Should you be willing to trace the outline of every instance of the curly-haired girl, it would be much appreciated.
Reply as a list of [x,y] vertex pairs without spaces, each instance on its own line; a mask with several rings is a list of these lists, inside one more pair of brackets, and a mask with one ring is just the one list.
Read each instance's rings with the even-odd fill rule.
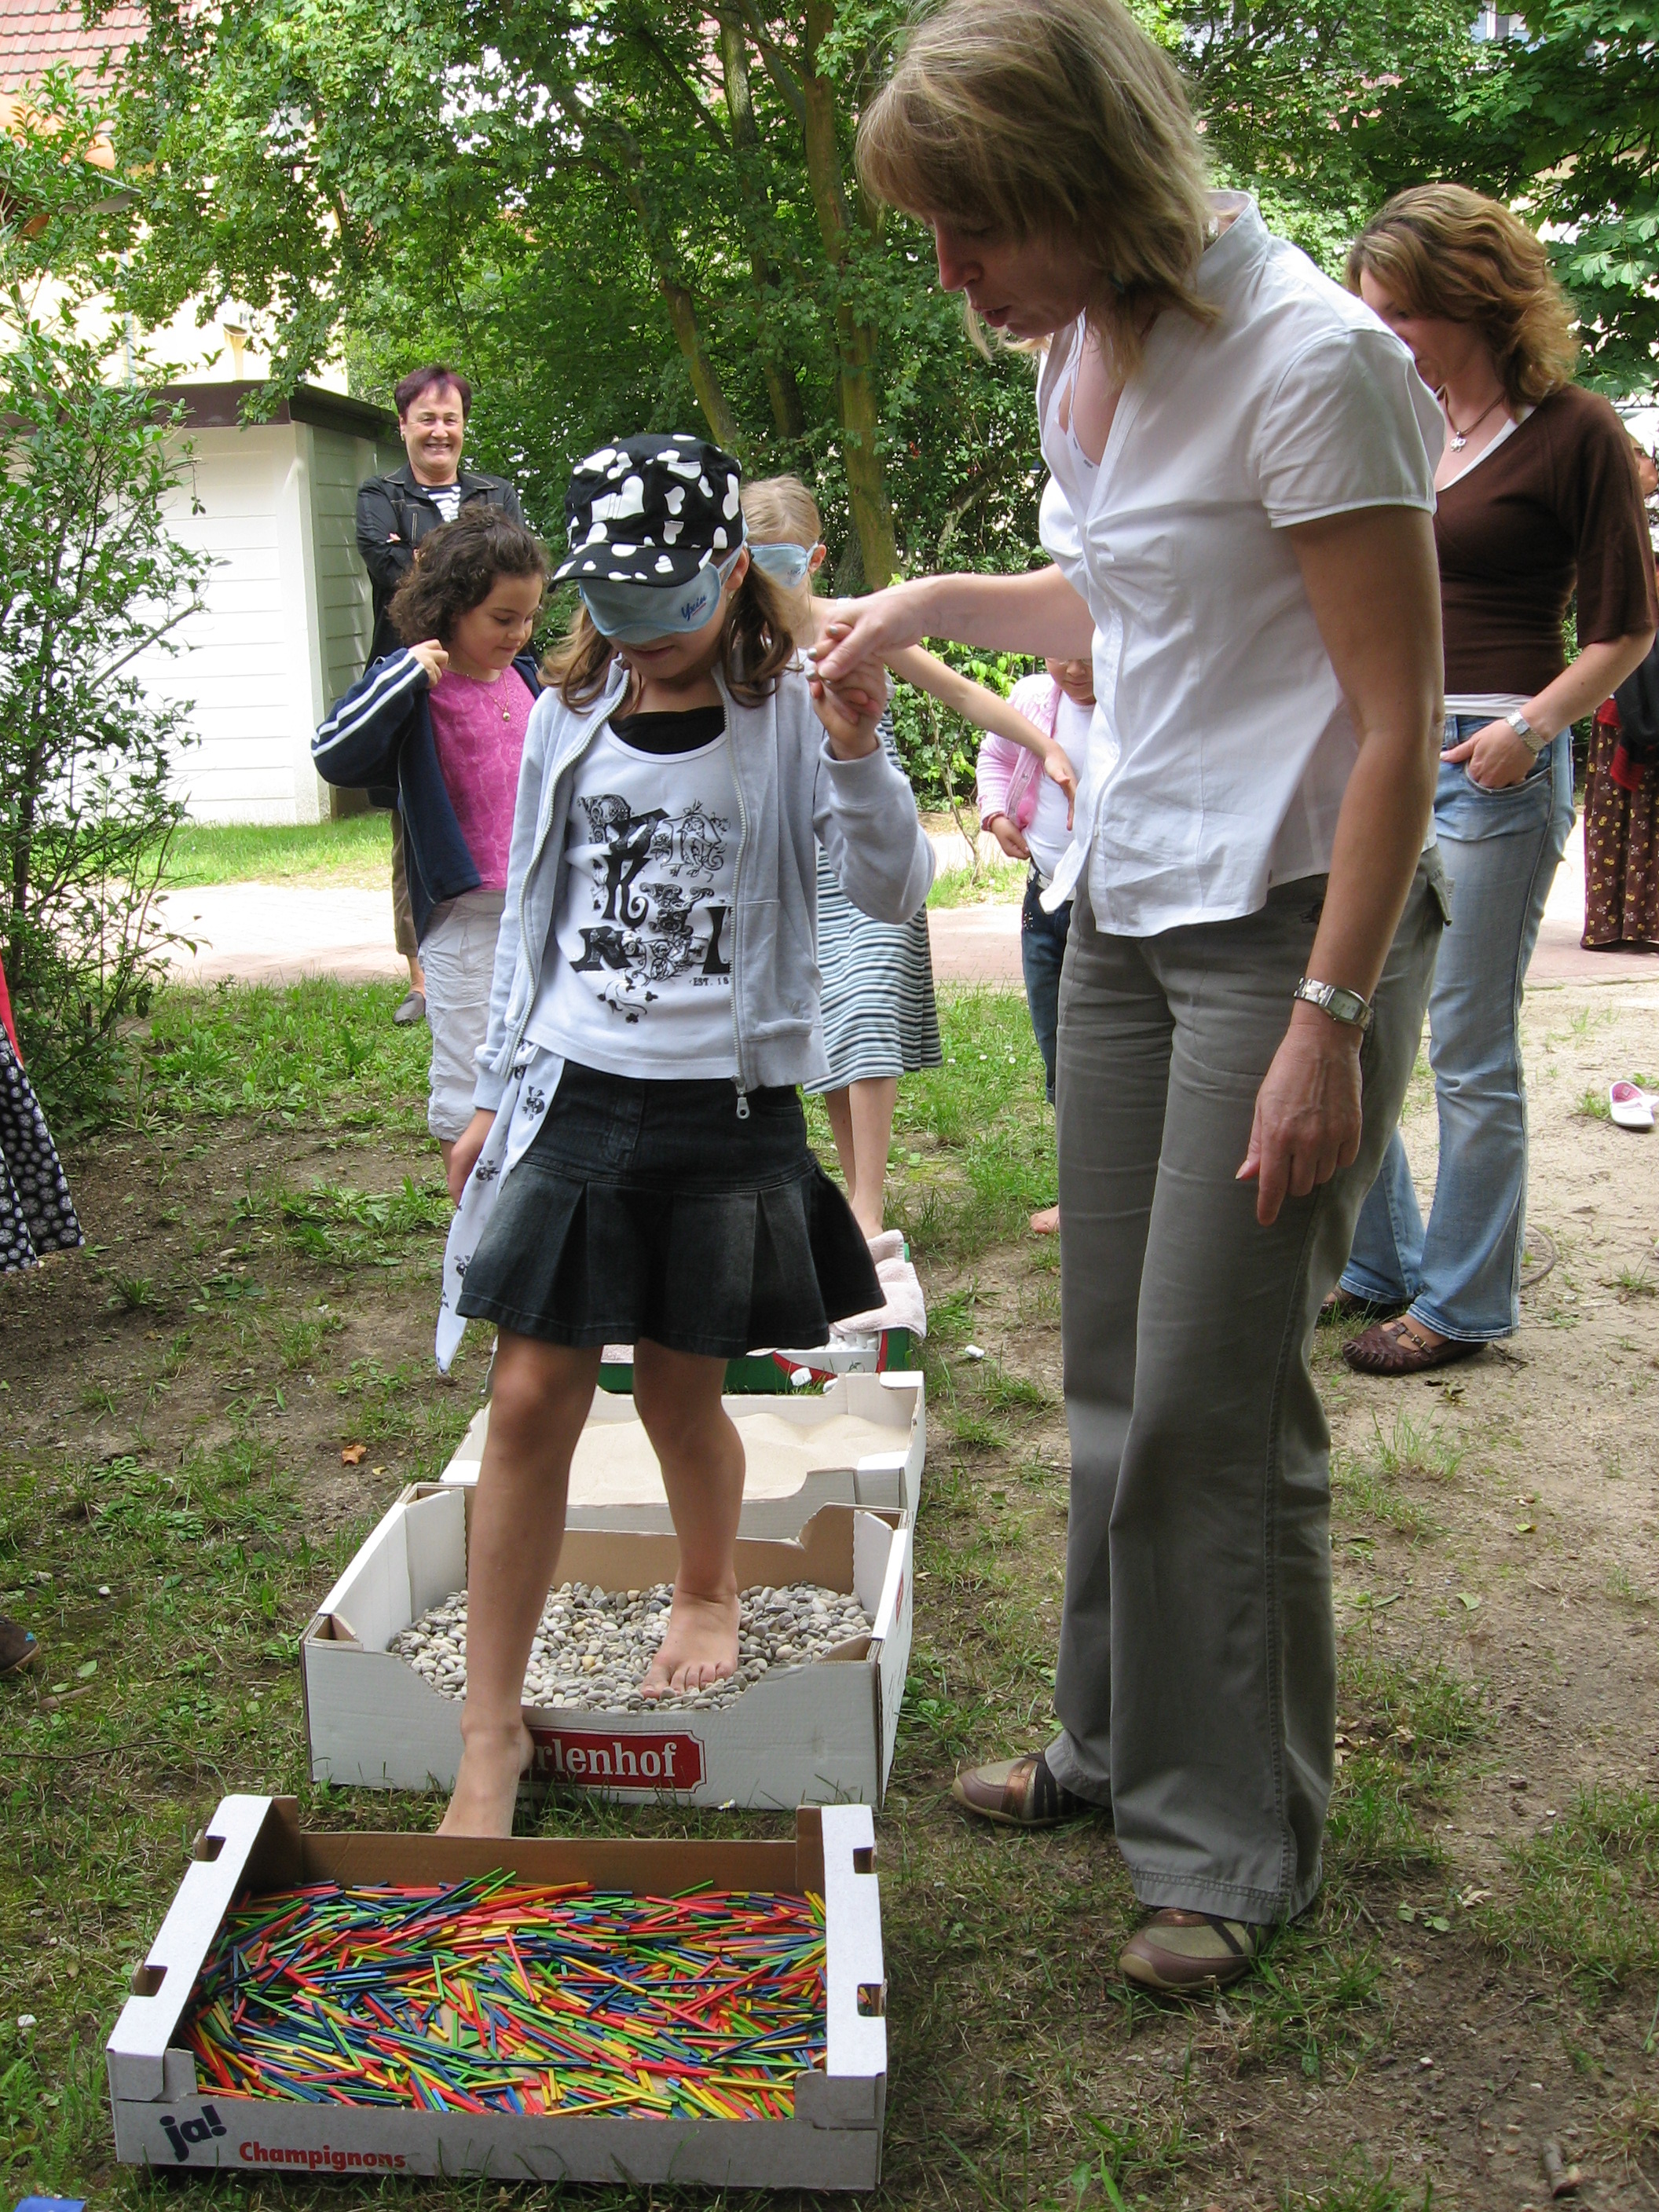
[[428,1120],[445,1160],[471,1119],[475,1054],[483,1042],[520,770],[530,712],[540,685],[528,647],[544,592],[548,562],[541,545],[522,525],[480,503],[427,537],[391,604],[390,617],[407,645],[374,665],[330,713],[313,745],[318,773],[333,785],[395,789],[408,851],[410,901],[423,970],[432,1043]]

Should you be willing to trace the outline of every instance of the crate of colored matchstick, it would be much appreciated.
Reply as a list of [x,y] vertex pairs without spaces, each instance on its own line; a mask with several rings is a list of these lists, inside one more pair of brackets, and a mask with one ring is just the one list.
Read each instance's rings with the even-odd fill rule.
[[[926,1448],[925,1383],[921,1371],[880,1376],[856,1374],[836,1377],[818,1395],[793,1397],[728,1395],[723,1402],[745,1447],[745,1484],[740,1534],[749,1536],[793,1536],[823,1504],[845,1504],[918,1514]],[[659,1464],[629,1396],[598,1391],[571,1464],[567,1523],[572,1528],[666,1529],[671,1526]],[[476,1415],[441,1479],[447,1486],[475,1485],[488,1431],[488,1407]]]
[[[803,1803],[880,1802],[891,1763],[913,1627],[912,1524],[908,1515],[830,1504],[791,1538],[738,1537],[735,1556],[741,1607],[738,1673],[702,1691],[647,1702],[639,1688],[665,1627],[678,1552],[671,1530],[568,1528],[527,1669],[523,1698],[541,1786],[590,1790],[623,1800],[791,1808]],[[466,1658],[466,1528],[472,1492],[463,1486],[413,1485],[399,1497],[324,1600],[301,1638],[302,1677],[313,1779],[384,1789],[452,1788],[459,1765]]]
[[495,1842],[434,1836],[301,1832],[294,1800],[239,1795],[223,1799],[204,1831],[106,2049],[118,2159],[128,2165],[359,2179],[398,2173],[636,2184],[868,2189],[878,2182],[886,2075],[884,1966],[871,1812],[862,1806],[801,1810],[791,1840],[708,1843],[601,1838]]

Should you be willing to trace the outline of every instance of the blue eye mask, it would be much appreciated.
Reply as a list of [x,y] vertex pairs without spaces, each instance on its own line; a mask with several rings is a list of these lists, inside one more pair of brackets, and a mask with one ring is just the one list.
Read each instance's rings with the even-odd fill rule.
[[706,627],[717,613],[720,594],[737,557],[734,554],[719,568],[705,564],[684,584],[660,587],[609,581],[582,582],[580,595],[597,629],[616,643],[644,645],[668,637],[692,635]]
[[788,588],[799,586],[809,574],[813,547],[785,542],[751,544],[751,556],[757,564],[775,581]]

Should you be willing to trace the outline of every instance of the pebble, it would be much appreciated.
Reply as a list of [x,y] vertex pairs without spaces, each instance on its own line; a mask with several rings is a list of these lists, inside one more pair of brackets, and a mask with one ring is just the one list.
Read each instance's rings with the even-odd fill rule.
[[[719,1709],[733,1705],[746,1688],[770,1669],[811,1664],[836,1645],[869,1632],[872,1622],[855,1596],[809,1584],[750,1589],[741,1594],[737,1674],[701,1692],[646,1700],[638,1690],[665,1631],[672,1594],[668,1583],[638,1590],[610,1592],[568,1582],[550,1593],[533,1642],[524,1684],[525,1704],[538,1708],[635,1712]],[[461,1590],[433,1607],[393,1639],[389,1648],[443,1695],[460,1699],[465,1690],[466,1593]]]

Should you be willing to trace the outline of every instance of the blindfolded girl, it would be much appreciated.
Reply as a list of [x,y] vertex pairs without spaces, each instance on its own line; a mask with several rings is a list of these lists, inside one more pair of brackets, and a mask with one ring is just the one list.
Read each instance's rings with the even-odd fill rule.
[[736,1671],[738,1609],[733,1553],[744,1482],[744,1448],[720,1402],[726,1361],[758,1345],[823,1342],[831,1322],[878,1304],[878,1284],[857,1222],[808,1149],[798,1085],[822,1079],[824,1056],[813,950],[818,848],[849,899],[880,919],[902,922],[924,903],[933,865],[907,781],[880,746],[867,706],[879,674],[861,671],[850,709],[801,672],[783,598],[750,562],[735,461],[694,437],[647,435],[601,448],[575,471],[565,503],[571,550],[554,577],[577,585],[582,606],[548,663],[525,745],[487,1037],[479,1054],[475,1113],[449,1161],[459,1210],[447,1256],[438,1357],[447,1366],[466,1317],[486,1319],[499,1331],[489,1426],[470,1530],[468,1677],[461,1765],[447,1831],[505,1835],[533,1747],[520,1712],[524,1669],[561,1548],[569,1462],[592,1401],[604,1344],[633,1343],[635,1406],[659,1461],[680,1548],[667,1632],[639,1690],[641,1703],[691,1694]]

